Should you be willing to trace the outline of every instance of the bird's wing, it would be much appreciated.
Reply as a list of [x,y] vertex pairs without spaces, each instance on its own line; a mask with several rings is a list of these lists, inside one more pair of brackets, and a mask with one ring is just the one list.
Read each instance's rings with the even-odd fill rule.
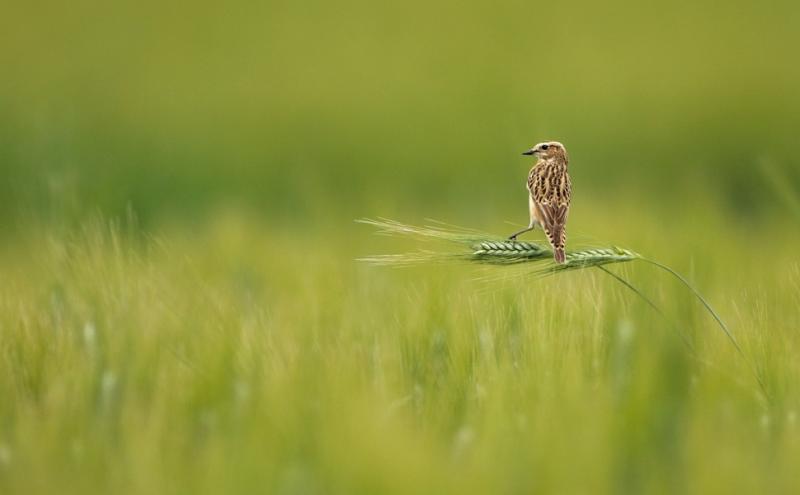
[[566,243],[566,223],[568,217],[571,193],[571,186],[569,177],[565,170],[562,172],[548,166],[536,174],[531,192],[541,218],[544,230],[551,245],[557,250],[563,250]]
[[566,223],[569,209],[569,205],[557,205],[541,203],[539,205],[540,212],[543,222],[543,228],[551,245],[557,249],[565,247],[566,241]]

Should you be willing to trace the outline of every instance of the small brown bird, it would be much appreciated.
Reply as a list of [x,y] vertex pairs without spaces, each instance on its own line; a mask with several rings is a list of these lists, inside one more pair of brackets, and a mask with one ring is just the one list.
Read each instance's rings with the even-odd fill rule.
[[557,263],[565,263],[566,226],[571,198],[571,183],[568,171],[568,157],[564,146],[558,142],[552,141],[538,144],[522,154],[537,156],[537,162],[528,174],[527,187],[529,194],[530,223],[528,227],[510,235],[509,240],[515,240],[518,235],[534,229],[537,224],[542,227],[554,251],[554,258]]

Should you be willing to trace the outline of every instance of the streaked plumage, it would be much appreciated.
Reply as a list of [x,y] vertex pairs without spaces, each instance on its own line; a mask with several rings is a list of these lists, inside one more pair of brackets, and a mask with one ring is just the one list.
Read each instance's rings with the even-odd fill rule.
[[527,228],[513,234],[510,239],[515,239],[520,234],[534,229],[537,224],[542,227],[553,249],[555,262],[565,263],[566,226],[571,198],[571,183],[568,171],[568,157],[564,146],[560,143],[552,141],[538,144],[523,155],[537,155],[537,162],[528,174],[527,187],[529,194],[530,224]]

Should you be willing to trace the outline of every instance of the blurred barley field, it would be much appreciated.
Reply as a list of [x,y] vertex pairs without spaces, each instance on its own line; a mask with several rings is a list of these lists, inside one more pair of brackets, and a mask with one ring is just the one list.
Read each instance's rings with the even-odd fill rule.
[[[800,66],[795,64],[800,8],[793,2],[549,3],[523,2],[308,2],[155,3],[16,3],[4,6],[0,28],[0,493],[526,494],[531,493],[797,493],[800,489],[800,152]],[[524,266],[426,265],[395,270],[356,262],[359,257],[435,247],[405,239],[378,236],[355,218],[386,217],[420,225],[428,218],[505,235],[527,222],[525,178],[531,162],[519,152],[549,138],[563,141],[570,153],[574,194],[567,247],[620,245],[666,263],[687,277],[713,305],[743,348],[742,357],[690,293],[664,274],[637,262],[608,267],[653,300],[663,315],[598,269],[534,278]]]

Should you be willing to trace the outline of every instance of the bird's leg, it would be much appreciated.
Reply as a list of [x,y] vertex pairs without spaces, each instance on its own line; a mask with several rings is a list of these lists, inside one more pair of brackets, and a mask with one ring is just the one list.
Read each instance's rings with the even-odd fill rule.
[[535,227],[535,222],[533,221],[532,220],[528,227],[514,233],[510,236],[509,236],[508,240],[515,241],[516,241],[517,236],[526,232],[533,230]]

